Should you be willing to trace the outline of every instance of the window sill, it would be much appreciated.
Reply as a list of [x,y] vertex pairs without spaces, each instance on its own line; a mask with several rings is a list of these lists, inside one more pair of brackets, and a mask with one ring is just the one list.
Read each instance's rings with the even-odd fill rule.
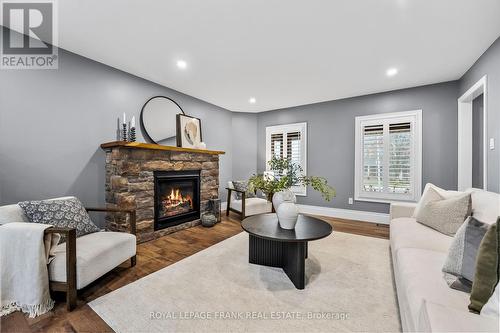
[[375,198],[355,197],[354,200],[356,201],[367,202],[384,203],[388,204],[397,203],[416,203],[420,200],[419,199],[415,200],[401,200],[391,199]]

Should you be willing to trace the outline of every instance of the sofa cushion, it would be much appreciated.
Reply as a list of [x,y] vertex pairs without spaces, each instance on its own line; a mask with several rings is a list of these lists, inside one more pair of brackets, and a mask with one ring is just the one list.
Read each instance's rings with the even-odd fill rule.
[[[136,254],[136,236],[127,233],[113,232],[96,232],[79,237],[76,241],[77,263],[77,289],[81,289]],[[54,251],[55,257],[49,265],[49,275],[51,281],[62,282],[66,282],[66,244],[59,244]]]
[[446,254],[453,239],[452,237],[443,234],[435,230],[418,223],[415,218],[404,217],[391,220],[390,225],[390,236],[391,250],[397,253],[398,250],[402,248],[418,248],[436,251]]
[[[261,198],[250,198],[245,200],[245,215],[248,216],[264,213],[270,213],[272,209],[272,203],[265,199]],[[231,203],[231,207],[241,212],[242,210],[242,200],[232,200]]]
[[398,264],[394,269],[398,269],[401,285],[397,292],[403,292],[407,303],[403,305],[408,311],[413,322],[417,324],[420,310],[424,300],[457,309],[463,312],[467,312],[467,306],[469,302],[469,294],[449,288],[442,276],[442,267],[446,257],[446,253],[414,248],[401,248],[396,254]]
[[472,189],[472,213],[475,218],[485,223],[494,224],[500,214],[500,194],[476,189]]
[[422,305],[416,331],[423,332],[498,332],[499,319],[495,318],[482,316],[466,312],[431,302],[425,301]]

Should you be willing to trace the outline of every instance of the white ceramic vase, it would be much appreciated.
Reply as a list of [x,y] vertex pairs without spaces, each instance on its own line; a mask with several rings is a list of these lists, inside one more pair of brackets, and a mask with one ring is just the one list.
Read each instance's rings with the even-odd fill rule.
[[286,229],[290,229],[288,230],[294,229],[297,222],[299,213],[298,208],[294,202],[288,201],[283,201],[279,206],[276,212],[277,214],[279,224],[281,228]]
[[277,212],[279,207],[282,203],[286,201],[289,202],[296,203],[296,197],[294,193],[289,189],[287,189],[282,191],[274,193],[272,200],[273,206],[276,212]]

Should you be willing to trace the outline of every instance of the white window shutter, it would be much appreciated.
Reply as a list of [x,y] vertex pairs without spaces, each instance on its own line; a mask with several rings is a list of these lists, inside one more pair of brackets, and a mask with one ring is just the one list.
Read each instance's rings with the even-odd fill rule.
[[412,141],[411,122],[405,122],[403,123],[395,123],[389,125],[390,148],[389,153],[389,171],[388,190],[390,193],[409,194],[411,193],[411,178],[413,172],[411,162]]
[[[303,171],[303,175],[306,175],[306,169],[307,165],[306,160],[306,141],[307,135],[306,133],[307,123],[298,123],[296,124],[291,124],[272,126],[266,127],[266,169],[270,168],[268,164],[272,157],[285,158],[300,166]],[[306,188],[304,187],[295,186],[291,189],[298,195],[306,195]]]
[[356,117],[355,194],[356,200],[381,202],[400,201],[416,201],[420,198],[421,181],[422,145],[421,110]]
[[363,127],[363,170],[362,187],[364,192],[383,192],[384,178],[383,180],[384,174],[384,127],[382,123],[378,125],[368,125]]
[[277,158],[283,158],[284,156],[284,140],[283,133],[275,133],[271,134],[271,148],[270,146],[271,152],[271,156],[273,156]]

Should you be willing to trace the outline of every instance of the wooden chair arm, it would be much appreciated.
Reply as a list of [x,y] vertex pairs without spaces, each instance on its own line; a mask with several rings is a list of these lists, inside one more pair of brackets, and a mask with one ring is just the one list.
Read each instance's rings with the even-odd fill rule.
[[64,287],[56,288],[54,289],[61,290],[67,290],[67,303],[68,311],[75,307],[76,303],[76,278],[77,280],[76,271],[76,228],[60,227],[50,227],[45,230],[45,234],[51,234],[55,233],[64,234],[66,237],[66,284]]
[[51,234],[56,233],[63,234],[67,237],[69,237],[70,231],[74,231],[75,235],[75,239],[76,237],[76,230],[75,228],[63,227],[51,227],[44,230],[45,234]]
[[90,207],[86,207],[87,212],[97,212],[118,213],[125,213],[129,215],[130,233],[134,235],[136,235],[136,211],[134,210],[128,209],[112,208],[108,207],[102,208]]
[[240,193],[246,193],[245,191],[239,190],[232,188],[226,187],[226,190],[230,191],[228,192],[234,191]]
[[242,208],[240,213],[241,213],[243,219],[245,216],[245,205],[246,195],[246,191],[243,191],[232,188],[226,187],[226,190],[228,190],[227,204],[227,208],[226,215],[230,213],[228,212],[235,209],[232,209],[230,205],[231,199],[231,192],[234,191],[240,193],[242,197]]

